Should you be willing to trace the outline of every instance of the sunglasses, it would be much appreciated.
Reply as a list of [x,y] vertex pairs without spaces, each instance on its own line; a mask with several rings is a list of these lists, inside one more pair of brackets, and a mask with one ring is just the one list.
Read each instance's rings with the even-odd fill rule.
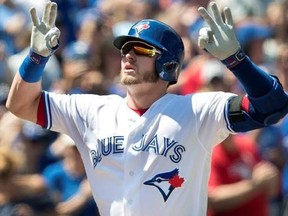
[[161,54],[161,52],[154,47],[144,42],[134,41],[127,41],[121,48],[121,53],[122,55],[126,55],[128,53],[133,49],[134,53],[139,56],[153,57],[154,56],[157,54]]

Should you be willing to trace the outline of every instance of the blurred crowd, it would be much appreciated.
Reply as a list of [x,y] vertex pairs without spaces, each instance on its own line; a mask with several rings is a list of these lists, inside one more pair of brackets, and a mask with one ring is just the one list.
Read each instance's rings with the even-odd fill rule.
[[[122,34],[126,34],[133,23],[143,18],[154,18],[165,22],[175,28],[183,39],[185,47],[185,59],[178,83],[169,87],[169,92],[183,95],[203,91],[229,91],[242,95],[246,94],[241,85],[229,71],[217,60],[197,47],[198,30],[205,25],[197,10],[199,6],[207,7],[209,0],[58,0],[54,0],[58,5],[57,27],[61,30],[60,46],[46,65],[42,81],[44,90],[70,94],[117,94],[125,97],[125,89],[117,83],[121,57],[119,51],[112,44],[113,38]],[[69,137],[43,129],[36,125],[19,119],[5,109],[5,102],[13,78],[23,60],[29,51],[31,27],[29,9],[34,5],[40,17],[46,0],[0,0],[0,216],[69,215],[99,215],[96,204],[93,200],[82,163],[74,143]],[[242,134],[232,135],[214,148],[211,161],[211,176],[209,181],[208,216],[222,215],[281,216],[288,215],[288,116],[276,125]],[[221,8],[228,6],[232,9],[236,35],[245,53],[257,64],[269,73],[278,77],[286,91],[288,91],[288,0],[215,0]]]

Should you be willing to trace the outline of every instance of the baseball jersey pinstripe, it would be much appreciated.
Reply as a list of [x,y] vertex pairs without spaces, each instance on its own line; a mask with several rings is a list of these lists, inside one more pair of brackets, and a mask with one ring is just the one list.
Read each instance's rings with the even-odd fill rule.
[[115,95],[106,96],[88,95],[62,95],[44,92],[45,104],[45,113],[47,117],[47,128],[68,134],[75,142],[81,154],[92,189],[94,198],[99,208],[101,215],[124,215],[128,216],[149,215],[190,215],[198,216],[206,215],[207,195],[207,184],[210,168],[210,157],[212,146],[226,138],[229,133],[225,108],[228,99],[233,94],[220,92],[200,93],[183,96],[171,94],[167,94],[158,100],[141,116],[126,106],[126,99]]

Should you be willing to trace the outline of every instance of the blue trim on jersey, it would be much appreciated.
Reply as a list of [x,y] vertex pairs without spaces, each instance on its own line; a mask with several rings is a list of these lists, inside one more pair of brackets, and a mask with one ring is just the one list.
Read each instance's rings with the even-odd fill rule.
[[227,127],[230,132],[234,133],[237,132],[232,129],[232,126],[229,120],[229,111],[230,101],[232,97],[230,97],[226,102],[224,112],[224,117],[226,124]]
[[46,120],[46,124],[45,128],[47,129],[51,129],[52,125],[51,109],[50,105],[50,101],[49,96],[47,92],[44,92],[44,96],[45,110],[46,118],[47,122]]

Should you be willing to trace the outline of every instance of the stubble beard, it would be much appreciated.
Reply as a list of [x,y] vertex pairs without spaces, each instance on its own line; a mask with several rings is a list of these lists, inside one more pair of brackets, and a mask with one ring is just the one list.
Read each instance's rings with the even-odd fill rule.
[[144,83],[155,83],[159,81],[159,77],[156,73],[150,73],[146,72],[143,77],[127,76],[125,76],[121,75],[120,80],[121,84],[126,85],[134,85]]

